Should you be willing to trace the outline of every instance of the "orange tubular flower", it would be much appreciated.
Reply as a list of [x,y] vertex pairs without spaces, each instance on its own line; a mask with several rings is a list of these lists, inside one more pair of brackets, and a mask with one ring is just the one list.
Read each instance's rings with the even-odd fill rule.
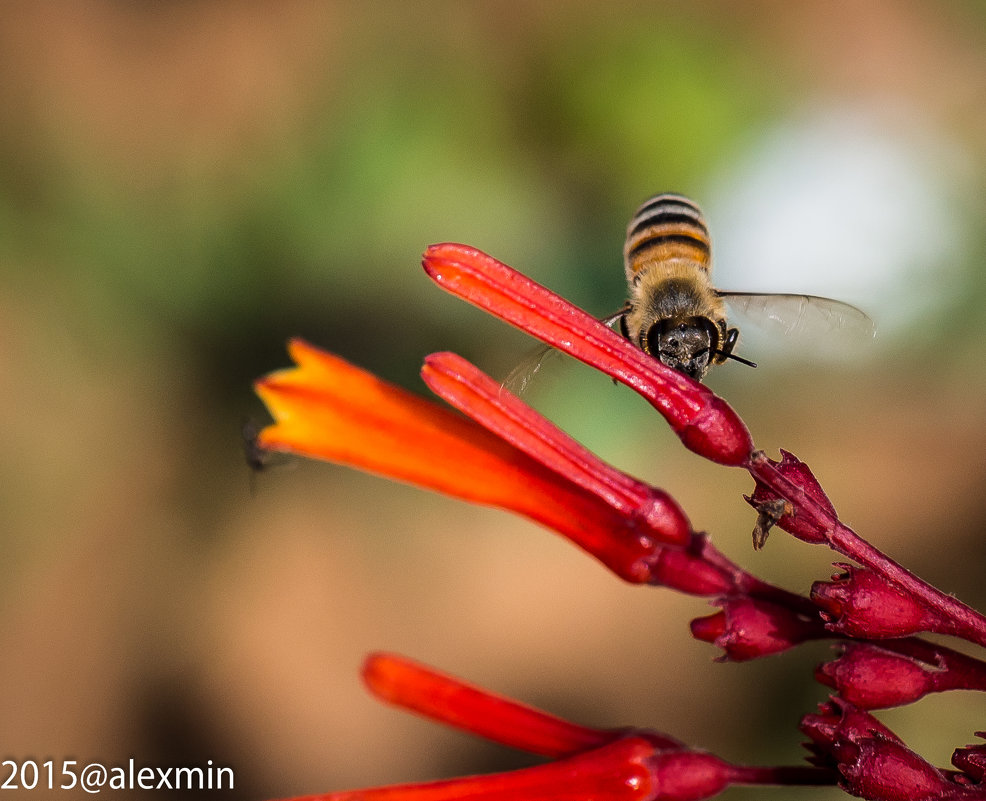
[[[257,382],[256,389],[277,422],[257,435],[258,447],[336,461],[474,502],[512,510],[553,528],[604,562],[621,577],[632,582],[655,581],[665,545],[686,547],[692,535],[686,516],[668,495],[624,474],[598,459],[467,363],[450,355],[432,357],[425,370],[427,380],[473,414],[512,428],[505,439],[470,420],[386,382],[300,340],[292,340],[289,350],[298,367],[275,373]],[[706,595],[723,591],[728,584],[715,571],[704,579]]]

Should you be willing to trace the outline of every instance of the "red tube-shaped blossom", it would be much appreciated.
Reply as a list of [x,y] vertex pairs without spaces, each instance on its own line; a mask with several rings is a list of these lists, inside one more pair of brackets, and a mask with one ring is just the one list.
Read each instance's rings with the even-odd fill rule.
[[602,801],[652,801],[661,797],[646,759],[653,755],[652,745],[642,738],[628,738],[555,762],[515,771],[424,783],[401,785],[306,796],[293,801],[446,801],[476,799],[487,801],[561,801],[592,798]]
[[733,784],[830,784],[832,776],[827,772],[804,768],[755,768],[735,767],[708,753],[686,750],[655,750],[652,743],[641,737],[627,737],[592,750],[543,765],[509,772],[422,783],[305,796],[292,801],[485,801],[698,801],[714,796]]
[[290,801],[697,801],[715,796],[731,785],[828,785],[834,783],[830,771],[807,768],[754,768],[733,766],[708,753],[686,750],[656,751],[646,738],[628,737],[590,751],[544,765],[509,772],[430,782],[303,796]]
[[665,366],[580,309],[525,276],[477,249],[463,245],[447,243],[430,246],[422,259],[425,270],[439,286],[514,325],[544,342],[585,362],[637,391],[659,411],[689,449],[721,464],[740,465],[746,462],[753,448],[752,440],[746,427],[734,411],[708,388]]
[[723,660],[742,661],[779,653],[808,640],[829,636],[818,619],[802,615],[788,607],[750,598],[737,597],[721,599],[715,602],[722,610],[710,616],[694,619],[691,623],[692,634],[697,639],[715,644],[724,650]]
[[[431,719],[472,733],[492,741],[528,752],[554,758],[564,757],[606,744],[623,736],[623,731],[595,729],[575,724],[518,702],[490,692],[400,656],[389,654],[372,654],[363,665],[363,679],[373,693],[383,700]],[[681,744],[673,738],[649,731],[647,737],[655,747],[678,748]]]
[[640,730],[609,731],[583,727],[471,685],[398,656],[378,654],[367,659],[363,675],[373,691],[386,700],[439,721],[535,753],[560,757],[553,763],[511,772],[423,783],[306,796],[298,801],[445,801],[471,799],[486,801],[658,801],[698,801],[715,795],[732,784],[826,785],[836,779],[830,770],[814,768],[734,766],[709,753],[688,749],[666,735]]

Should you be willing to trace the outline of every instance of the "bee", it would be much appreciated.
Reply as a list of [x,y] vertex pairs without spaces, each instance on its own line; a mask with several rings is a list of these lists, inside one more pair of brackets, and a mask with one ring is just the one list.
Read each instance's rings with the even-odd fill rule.
[[623,336],[665,365],[701,382],[711,367],[731,359],[755,368],[756,364],[733,353],[740,332],[727,324],[726,304],[782,325],[787,332],[807,330],[819,325],[873,335],[873,323],[864,312],[840,301],[808,295],[764,294],[719,291],[711,282],[711,247],[708,229],[700,207],[684,196],[666,193],[653,196],[639,207],[628,224],[624,250],[624,266],[630,296],[624,308],[604,321],[617,322]]
[[[684,196],[665,192],[649,199],[638,208],[628,224],[624,248],[624,265],[629,298],[620,311],[600,319],[603,323],[617,326],[625,338],[663,364],[695,380],[702,382],[711,366],[731,360],[756,368],[757,364],[734,353],[740,331],[727,323],[727,306],[753,322],[786,334],[830,334],[836,331],[851,338],[874,336],[875,324],[862,310],[837,300],[812,295],[723,291],[715,288],[711,280],[711,243],[706,221],[698,205]],[[523,394],[554,350],[549,345],[537,348],[510,373],[503,385]]]

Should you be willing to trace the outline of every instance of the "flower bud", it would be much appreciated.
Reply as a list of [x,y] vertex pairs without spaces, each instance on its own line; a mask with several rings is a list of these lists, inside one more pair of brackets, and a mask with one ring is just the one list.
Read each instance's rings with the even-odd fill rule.
[[843,777],[840,784],[848,793],[865,798],[886,801],[905,799],[943,798],[954,793],[957,788],[943,773],[906,747],[897,736],[869,714],[855,707],[843,699],[835,698],[820,706],[820,714],[804,716],[800,729],[811,738],[813,750],[835,764]]
[[765,601],[739,597],[721,600],[716,603],[723,610],[708,617],[694,619],[690,625],[694,638],[714,643],[725,651],[724,660],[743,661],[781,652],[810,639],[826,636],[825,632],[816,620],[809,619],[785,607]]
[[828,630],[851,637],[876,639],[904,637],[919,631],[934,630],[937,619],[915,598],[872,571],[842,564],[846,572],[834,575],[831,582],[815,582],[812,587],[811,598],[821,610]]
[[816,672],[816,678],[822,683],[835,688],[842,698],[862,709],[886,708],[910,703],[935,690],[934,676],[931,672],[934,668],[910,657],[895,653],[871,644],[849,643],[843,647],[841,655],[833,661],[820,665]]
[[936,768],[899,742],[888,740],[880,736],[862,737],[850,746],[840,750],[842,757],[839,767],[844,777],[840,784],[848,793],[868,799],[885,799],[889,801],[900,799],[922,799],[941,798],[955,791],[956,787]]
[[[986,780],[986,743],[980,743],[956,749],[953,753],[951,761],[954,766],[970,776],[975,782],[980,783]],[[977,737],[986,738],[986,731],[975,732]]]
[[831,750],[840,739],[853,738],[864,735],[879,735],[886,739],[898,739],[892,731],[867,712],[860,709],[839,697],[833,697],[827,702],[819,704],[819,713],[804,715],[798,728],[811,739],[817,754],[830,754]]

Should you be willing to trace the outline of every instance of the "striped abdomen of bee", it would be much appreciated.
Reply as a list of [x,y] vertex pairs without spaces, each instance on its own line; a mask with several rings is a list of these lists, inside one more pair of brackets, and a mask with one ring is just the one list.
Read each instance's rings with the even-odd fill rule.
[[639,208],[629,223],[624,250],[624,262],[630,297],[619,323],[624,336],[666,365],[700,381],[711,364],[720,364],[729,357],[738,335],[737,329],[727,329],[725,307],[710,279],[711,253],[709,234],[701,211],[691,200],[676,194],[661,194],[650,199]]

